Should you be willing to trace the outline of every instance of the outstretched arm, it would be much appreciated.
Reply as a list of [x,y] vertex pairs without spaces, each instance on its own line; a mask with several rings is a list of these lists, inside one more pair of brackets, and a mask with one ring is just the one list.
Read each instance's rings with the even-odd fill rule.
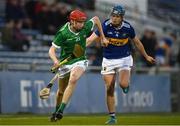
[[138,37],[135,37],[132,39],[135,44],[135,45],[143,56],[144,56],[147,61],[151,63],[155,63],[155,59],[147,54],[144,48],[144,47]]
[[91,43],[98,39],[99,36],[98,36],[93,32],[90,37],[89,36],[86,40],[86,47],[87,47],[91,44],[93,44]]
[[103,44],[105,44],[105,46],[107,46],[109,42],[105,37],[102,27],[100,20],[97,16],[93,17],[92,19],[97,27],[100,34],[100,37]]

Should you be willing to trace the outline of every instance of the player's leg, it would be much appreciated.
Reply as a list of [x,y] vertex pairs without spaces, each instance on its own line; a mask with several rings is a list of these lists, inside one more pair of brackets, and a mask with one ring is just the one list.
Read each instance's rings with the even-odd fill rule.
[[115,80],[115,75],[114,74],[111,74],[107,75],[103,75],[103,78],[105,82],[106,88],[106,97],[108,110],[110,113],[115,112],[115,103],[114,94]]
[[52,120],[50,121],[56,121],[56,115],[55,114],[61,103],[64,92],[68,84],[70,74],[69,76],[69,72],[64,78],[59,78],[58,83],[59,88],[58,88],[56,96],[56,107],[54,113],[52,114],[50,119]]
[[57,91],[56,104],[56,108],[61,104],[62,98],[65,90],[68,84],[69,79],[70,75],[69,73],[68,76],[67,74],[64,78],[60,78],[59,81],[59,89]]
[[62,104],[61,102],[60,106],[57,111],[56,116],[57,119],[61,119],[63,115],[62,115],[65,108],[73,93],[76,86],[77,82],[79,79],[83,74],[85,70],[81,67],[77,67],[79,66],[75,67],[71,70],[71,71],[69,80],[67,88],[66,87],[62,100]]
[[106,101],[108,109],[109,115],[110,117],[106,123],[107,124],[114,124],[116,123],[115,112],[115,100],[114,93],[115,83],[116,73],[115,69],[116,65],[115,67],[116,62],[114,62],[114,60],[103,58],[102,64],[102,68],[101,73],[103,75],[104,83],[105,81],[106,91]]
[[114,95],[115,81],[115,74],[105,74],[104,73],[103,78],[105,82],[106,88],[106,100],[109,113],[110,118],[109,119],[106,123],[107,124],[114,124],[116,123],[115,110],[115,99]]
[[61,119],[62,117],[63,112],[66,106],[66,105],[71,97],[76,86],[77,81],[78,81],[85,71],[88,65],[88,61],[86,60],[82,60],[80,61],[79,61],[71,65],[68,65],[68,66],[70,69],[70,76],[69,78],[68,85],[65,90],[64,93],[62,100],[62,102],[56,113],[56,117],[57,119]]
[[124,93],[128,93],[129,89],[129,85],[130,79],[131,69],[133,65],[133,59],[131,55],[130,56],[123,58],[119,59],[120,63],[121,61],[121,66],[117,69],[119,73],[119,84],[122,89]]
[[130,68],[125,69],[121,70],[120,69],[119,76],[119,84],[122,89],[124,93],[128,93],[129,89],[130,75]]

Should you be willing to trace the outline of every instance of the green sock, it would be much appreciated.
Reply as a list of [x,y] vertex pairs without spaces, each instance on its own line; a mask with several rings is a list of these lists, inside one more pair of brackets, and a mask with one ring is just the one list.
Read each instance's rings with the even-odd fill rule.
[[57,108],[57,112],[63,113],[64,109],[65,109],[66,105],[65,103],[61,103],[58,109]]
[[57,105],[55,111],[57,111],[60,106],[61,105]]
[[60,106],[61,105],[57,105],[55,108],[54,114],[55,113],[56,113],[58,109]]

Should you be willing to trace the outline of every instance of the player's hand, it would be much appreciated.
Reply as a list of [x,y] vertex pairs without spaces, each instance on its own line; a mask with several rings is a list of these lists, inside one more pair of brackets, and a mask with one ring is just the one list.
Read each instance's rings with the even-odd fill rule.
[[54,64],[53,67],[54,67],[58,66],[59,62],[57,59],[55,62],[54,60]]
[[154,58],[150,56],[146,56],[148,57],[145,57],[147,61],[153,64],[156,62]]
[[50,88],[49,88],[45,87],[47,88],[43,88],[39,93],[40,98],[43,99],[48,99],[48,98],[50,94]]
[[104,36],[101,40],[101,42],[102,46],[107,47],[109,43],[109,39],[108,41]]
[[59,67],[59,62],[60,61],[56,60],[55,59],[54,64],[51,68],[50,70],[52,73],[56,73]]

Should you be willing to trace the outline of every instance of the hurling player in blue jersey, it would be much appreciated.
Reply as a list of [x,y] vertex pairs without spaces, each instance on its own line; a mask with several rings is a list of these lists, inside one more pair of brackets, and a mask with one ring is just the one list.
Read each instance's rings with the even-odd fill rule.
[[[123,19],[125,12],[125,8],[121,5],[117,5],[115,6],[114,6],[111,12],[110,19],[105,20],[102,25],[104,34],[107,39],[109,40],[109,44],[103,47],[103,54],[102,69],[101,73],[105,82],[106,88],[107,101],[107,105],[110,117],[106,124],[116,124],[117,120],[115,116],[115,99],[114,94],[115,80],[116,74],[119,75],[119,84],[122,89],[124,93],[128,93],[129,88],[130,74],[131,68],[133,64],[133,60],[131,54],[131,50],[129,42],[129,37],[133,41],[140,52],[145,58],[148,62],[153,63],[155,62],[154,58],[153,58],[146,53],[142,44],[139,39],[136,35],[133,27],[128,22]],[[91,35],[87,40],[87,46],[97,39],[98,39],[99,35],[99,31],[97,31]]]

